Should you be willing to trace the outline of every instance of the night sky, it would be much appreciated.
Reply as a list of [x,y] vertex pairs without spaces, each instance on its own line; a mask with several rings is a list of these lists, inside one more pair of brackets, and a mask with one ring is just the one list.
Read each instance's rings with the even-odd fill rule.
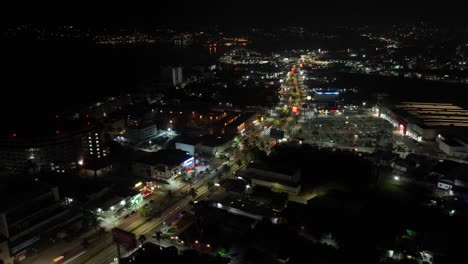
[[256,23],[268,25],[298,23],[304,24],[353,23],[393,23],[399,21],[413,20],[423,18],[448,23],[466,23],[464,11],[461,1],[447,1],[435,3],[431,1],[325,1],[304,0],[292,1],[269,1],[265,0],[253,1],[242,0],[238,1],[193,1],[182,0],[178,1],[155,1],[143,4],[132,2],[111,1],[96,3],[77,2],[72,4],[68,2],[53,3],[27,4],[7,3],[2,10],[1,19],[8,23],[24,23],[59,24],[70,23],[88,25],[125,25],[180,24],[195,24],[199,23],[208,24],[218,23],[235,24],[247,24]]

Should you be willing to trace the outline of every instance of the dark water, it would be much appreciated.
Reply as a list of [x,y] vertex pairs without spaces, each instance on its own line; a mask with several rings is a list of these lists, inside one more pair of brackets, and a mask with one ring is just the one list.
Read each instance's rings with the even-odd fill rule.
[[208,65],[214,63],[221,51],[218,47],[217,54],[202,46],[178,47],[167,45],[125,45],[118,46],[102,45],[86,42],[39,42],[8,43],[1,51],[2,79],[2,111],[9,111],[11,116],[23,112],[45,113],[58,111],[103,97],[135,91],[143,82],[150,80],[157,81],[161,76],[161,68],[173,65],[181,65],[187,68],[198,65]]

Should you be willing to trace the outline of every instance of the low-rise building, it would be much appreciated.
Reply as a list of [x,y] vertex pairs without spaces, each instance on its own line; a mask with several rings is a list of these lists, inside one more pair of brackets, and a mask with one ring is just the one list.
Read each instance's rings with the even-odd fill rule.
[[153,153],[139,153],[139,157],[134,161],[133,168],[133,172],[135,176],[154,179],[170,180],[178,177],[182,172],[193,168],[195,164],[194,157],[190,155],[186,152],[178,149],[164,149]]
[[293,168],[275,168],[270,166],[263,162],[256,161],[250,164],[246,169],[246,175],[251,181],[253,187],[257,186],[262,186],[267,187],[276,192],[284,192],[296,195],[300,193],[301,189],[300,178],[301,180],[301,170]]
[[468,140],[463,139],[455,137],[444,137],[440,135],[437,138],[438,145],[440,150],[446,154],[453,157],[464,159],[464,158],[468,158]]
[[201,142],[199,143],[195,146],[196,152],[201,154],[204,155],[211,156],[215,156],[223,152],[230,147],[232,142],[233,136],[219,135],[206,135],[201,138]]
[[190,137],[180,137],[175,143],[175,148],[189,153],[191,155],[195,155],[196,147],[196,145],[200,142],[200,138]]
[[135,143],[148,142],[153,139],[157,137],[157,125],[149,122],[144,123],[132,125],[127,127],[126,132],[126,136],[128,141],[132,143]]
[[78,226],[82,218],[82,214],[71,207],[72,199],[60,197],[58,187],[50,186],[39,181],[26,177],[17,176],[4,179],[0,183],[0,263],[13,263],[29,257],[31,251],[39,241],[46,241],[50,238],[56,237],[57,232],[76,223]]
[[456,130],[464,130],[468,125],[468,110],[456,105],[448,103],[414,102],[402,102],[396,105],[388,106],[378,104],[373,108],[374,115],[382,118],[390,122],[400,134],[407,136],[417,141],[428,140],[436,140],[437,135],[446,132],[452,132]]

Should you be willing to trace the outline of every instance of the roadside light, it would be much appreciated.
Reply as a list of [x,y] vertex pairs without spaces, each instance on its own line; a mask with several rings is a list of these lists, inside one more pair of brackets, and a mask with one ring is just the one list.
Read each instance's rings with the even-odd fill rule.
[[102,211],[101,207],[100,209],[99,207],[97,210],[98,213],[101,213]]
[[218,187],[221,185],[218,183],[213,184]]
[[142,182],[139,182],[135,184],[134,187],[138,187],[142,185]]
[[206,247],[209,248],[211,247],[210,244],[207,244]]
[[182,244],[184,244],[184,241],[182,240],[179,242]]
[[111,210],[113,211],[115,208],[114,206],[111,206],[110,209]]
[[78,163],[81,167],[83,164],[83,160],[79,160]]
[[400,177],[398,176],[394,176],[394,180],[399,181],[400,179]]
[[63,259],[65,257],[63,255],[56,258],[52,260],[55,262],[57,262]]
[[173,236],[169,237],[173,240],[175,237]]
[[246,185],[246,189],[249,189],[250,187],[250,185]]
[[124,206],[126,202],[124,201],[126,200],[122,200],[120,203],[120,205]]
[[239,176],[238,175],[237,179],[243,180],[243,178]]
[[195,244],[199,244],[199,241],[197,240],[195,240]]

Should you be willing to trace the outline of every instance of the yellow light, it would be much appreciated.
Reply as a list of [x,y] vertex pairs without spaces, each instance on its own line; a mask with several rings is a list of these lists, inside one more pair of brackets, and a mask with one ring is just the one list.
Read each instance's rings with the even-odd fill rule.
[[54,260],[52,261],[57,262],[63,259],[64,258],[63,254],[62,256],[60,256],[54,259]]

